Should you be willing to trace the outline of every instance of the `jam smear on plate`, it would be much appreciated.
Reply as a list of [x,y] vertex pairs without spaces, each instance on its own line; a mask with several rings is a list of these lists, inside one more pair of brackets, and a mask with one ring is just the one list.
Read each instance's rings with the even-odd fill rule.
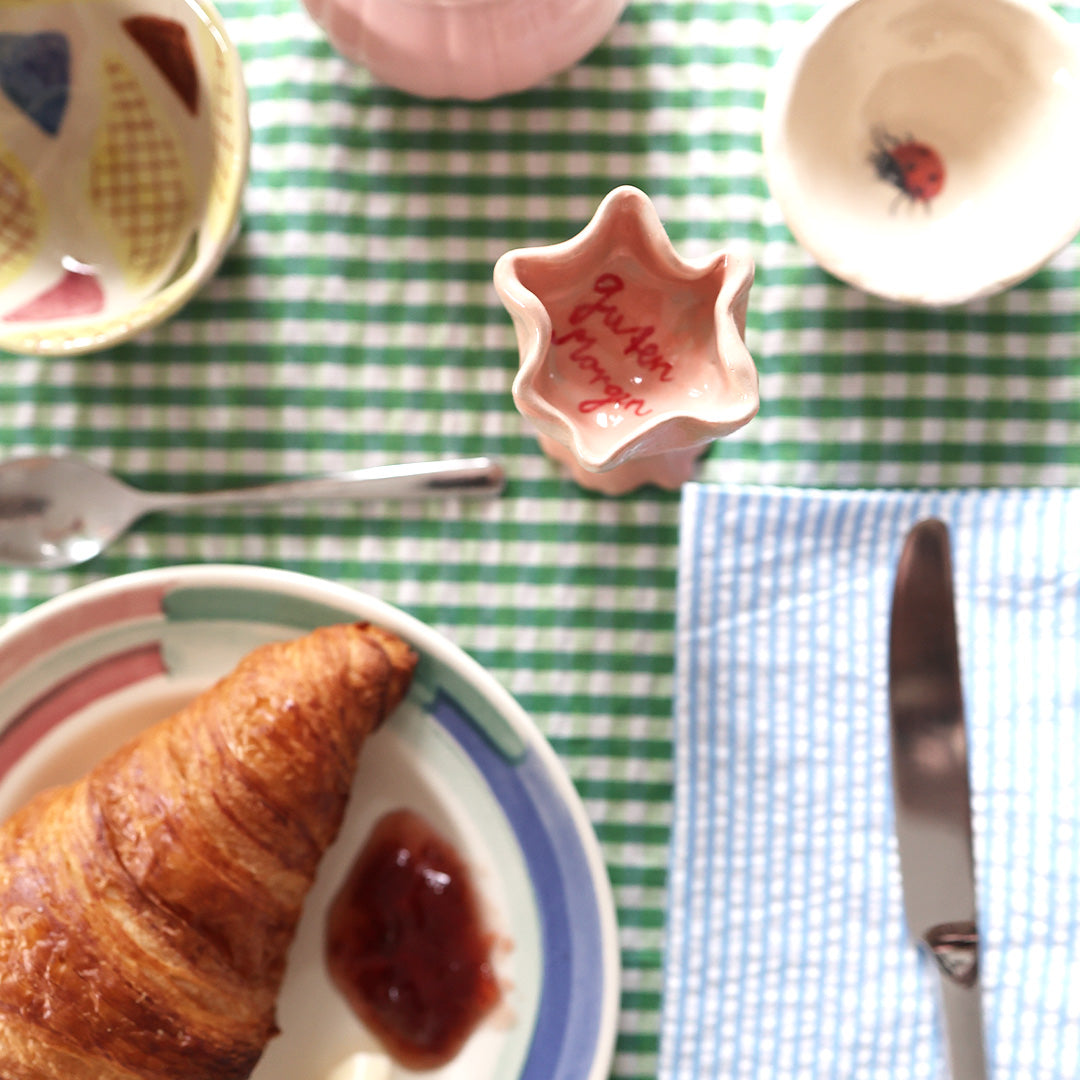
[[396,810],[379,819],[330,908],[327,927],[327,963],[332,980],[362,1022],[399,1063],[410,1069],[430,1069],[444,1064],[455,1056],[481,1019],[490,1012],[502,995],[490,960],[494,936],[485,929],[469,871],[459,854],[424,818],[410,810]]

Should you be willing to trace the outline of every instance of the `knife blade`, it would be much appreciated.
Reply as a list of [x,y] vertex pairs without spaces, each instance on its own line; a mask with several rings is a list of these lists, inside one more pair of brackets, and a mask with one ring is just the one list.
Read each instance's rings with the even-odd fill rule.
[[935,961],[940,974],[941,1000],[947,1051],[953,1080],[983,1080],[987,1077],[979,977],[979,945],[967,738],[961,678],[949,532],[943,522],[929,518],[916,524],[907,535],[896,570],[889,636],[889,714],[895,818],[905,915],[910,932]]

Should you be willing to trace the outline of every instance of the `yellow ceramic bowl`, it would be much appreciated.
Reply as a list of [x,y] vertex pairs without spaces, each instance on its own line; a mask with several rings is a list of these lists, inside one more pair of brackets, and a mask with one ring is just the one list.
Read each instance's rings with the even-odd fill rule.
[[234,235],[246,176],[250,136],[241,64],[218,13],[202,0],[0,0],[0,348],[9,352],[70,355],[109,347],[172,315],[214,273]]

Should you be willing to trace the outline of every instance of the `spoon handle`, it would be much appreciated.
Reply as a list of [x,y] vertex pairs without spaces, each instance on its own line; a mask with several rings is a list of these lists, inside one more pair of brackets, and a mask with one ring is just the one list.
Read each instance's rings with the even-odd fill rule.
[[403,500],[439,496],[491,497],[500,494],[505,486],[505,475],[501,466],[483,457],[373,467],[338,473],[240,488],[190,493],[156,493],[149,497],[154,511],[181,508],[339,499],[352,501],[386,499]]

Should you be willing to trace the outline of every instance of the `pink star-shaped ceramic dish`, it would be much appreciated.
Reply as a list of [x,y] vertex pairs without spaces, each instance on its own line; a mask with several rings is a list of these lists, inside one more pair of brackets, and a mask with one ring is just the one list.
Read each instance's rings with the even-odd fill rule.
[[751,259],[721,252],[697,262],[683,260],[675,250],[650,199],[636,187],[621,186],[608,193],[590,223],[575,237],[554,245],[509,251],[496,262],[494,285],[514,324],[521,361],[512,392],[517,409],[536,427],[542,450],[568,467],[578,484],[609,494],[620,494],[647,483],[674,489],[692,477],[696,461],[711,442],[745,425],[758,412],[758,374],[744,341],[747,301],[754,273]]

